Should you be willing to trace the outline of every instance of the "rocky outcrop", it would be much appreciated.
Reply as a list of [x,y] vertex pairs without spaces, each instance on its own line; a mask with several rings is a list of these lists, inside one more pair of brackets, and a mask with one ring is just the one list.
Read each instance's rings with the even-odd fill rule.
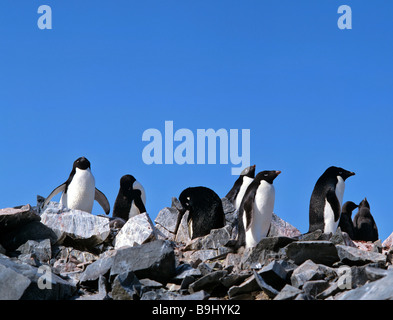
[[236,300],[240,299],[257,300],[263,299],[286,300],[316,300],[393,299],[393,242],[391,236],[383,242],[361,242],[353,241],[339,229],[335,234],[324,234],[319,230],[303,235],[293,226],[274,214],[268,237],[260,241],[257,246],[237,253],[225,245],[237,235],[235,208],[228,200],[222,199],[226,222],[223,228],[212,230],[209,235],[191,240],[188,235],[187,212],[183,213],[180,202],[174,197],[171,206],[161,210],[153,223],[147,213],[141,214],[127,221],[89,214],[85,212],[63,208],[53,201],[41,212],[29,205],[15,208],[0,209],[0,299],[64,299],[87,300],[202,300],[215,299]]

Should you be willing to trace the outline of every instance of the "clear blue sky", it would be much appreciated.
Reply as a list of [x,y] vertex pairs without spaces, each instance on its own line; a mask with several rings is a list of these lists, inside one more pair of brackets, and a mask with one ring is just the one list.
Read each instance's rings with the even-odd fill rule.
[[[120,176],[131,173],[144,185],[147,195],[147,210],[153,220],[161,208],[171,205],[171,196],[178,196],[185,187],[202,185],[212,188],[223,198],[237,178],[231,175],[231,165],[146,165],[142,160],[142,151],[147,143],[141,140],[145,129],[156,128],[163,132],[165,119],[173,121],[175,129],[251,129],[251,162],[258,170],[275,169],[283,172],[275,182],[276,190],[275,212],[305,233],[308,229],[308,209],[311,193],[317,179],[328,166],[337,165],[357,173],[348,179],[344,199],[359,202],[367,196],[383,241],[393,232],[392,194],[393,190],[393,3],[389,1],[336,1],[332,0],[302,1],[223,0],[217,1],[131,1],[19,0],[2,2],[0,13],[0,101],[1,114],[0,137],[0,208],[30,203],[35,204],[37,194],[45,196],[67,179],[74,160],[83,155],[91,161],[97,187],[107,195],[112,208],[117,195]],[[39,30],[37,8],[45,3],[53,9],[53,30]],[[339,30],[337,8],[343,4],[352,6],[353,30]],[[104,211],[95,203],[94,214],[100,214]]]

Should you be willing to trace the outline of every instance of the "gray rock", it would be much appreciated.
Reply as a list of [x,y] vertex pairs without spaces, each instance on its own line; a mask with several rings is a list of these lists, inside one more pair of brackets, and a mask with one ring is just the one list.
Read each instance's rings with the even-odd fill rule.
[[41,215],[41,222],[50,228],[56,233],[58,240],[58,244],[65,244],[80,249],[91,249],[95,246],[104,242],[110,233],[110,222],[108,218],[91,214],[83,211],[56,207],[54,211],[52,207],[48,207]]
[[22,255],[23,254],[34,254],[37,259],[42,263],[48,263],[52,256],[51,243],[49,239],[44,239],[46,240],[38,241],[30,240],[28,241],[17,249],[17,251],[20,251]]
[[180,243],[184,243],[185,244],[191,241],[188,230],[188,225],[187,221],[189,213],[187,210],[182,217],[178,228],[176,234],[175,240]]
[[192,294],[188,295],[183,295],[163,289],[161,288],[162,289],[158,289],[152,290],[147,292],[142,295],[141,300],[207,300],[209,296],[209,294],[203,291],[196,292]]
[[122,247],[133,246],[136,244],[139,245],[156,239],[156,235],[155,228],[148,214],[147,213],[143,213],[135,216],[129,219],[121,229],[117,235],[114,241],[114,246],[116,250]]
[[189,257],[190,261],[196,261],[200,260],[201,261],[205,261],[210,260],[215,258],[219,255],[217,250],[209,249],[205,250],[199,250],[193,251]]
[[279,291],[286,285],[287,276],[287,272],[286,271],[279,262],[275,261],[273,261],[267,265],[263,267],[259,274],[267,284]]
[[254,269],[253,271],[255,280],[258,285],[267,296],[272,299],[278,295],[279,293],[279,291],[274,288],[267,283],[265,281]]
[[47,239],[50,239],[52,245],[57,241],[57,237],[53,230],[49,228],[43,224],[39,221],[32,221],[20,225],[14,228],[6,230],[4,233],[0,234],[0,241],[6,250],[13,251],[25,243],[30,240],[39,241]]
[[360,249],[342,245],[336,245],[338,255],[342,263],[350,265],[363,265],[369,263],[377,263],[383,265],[386,263],[386,255],[374,252],[365,251]]
[[340,260],[335,246],[332,242],[328,241],[296,241],[298,242],[293,242],[286,246],[285,251],[288,258],[292,260],[299,265],[309,259],[316,263],[323,264],[330,266],[334,263]]
[[226,222],[227,225],[231,225],[236,221],[237,217],[237,212],[235,206],[225,197],[221,199],[222,204]]
[[170,232],[160,225],[158,224],[155,225],[156,236],[158,240],[167,240],[174,241],[176,236],[176,234]]
[[31,282],[28,278],[10,268],[5,266],[0,263],[0,300],[19,300],[23,295],[25,291],[29,286]]
[[233,229],[228,225],[224,227],[217,229],[212,229],[208,235],[194,239],[190,242],[189,242],[185,248],[185,250],[199,250],[218,249],[226,244],[231,238],[231,230]]
[[142,285],[138,279],[133,272],[125,272],[127,273],[120,274],[116,276],[113,282],[112,289],[112,296],[113,300],[134,300],[139,299],[141,293]]
[[282,290],[274,297],[274,300],[291,300],[295,299],[298,294],[302,293],[303,292],[299,289],[290,285],[286,284]]
[[98,260],[87,266],[87,267],[80,277],[80,282],[83,283],[83,282],[98,281],[99,277],[107,274],[111,268],[113,264],[114,258],[114,256],[108,256],[110,257],[105,257]]
[[293,271],[291,278],[291,283],[293,287],[300,288],[303,286],[305,282],[313,280],[321,280],[333,275],[335,275],[335,271],[333,269],[323,265],[314,263],[312,260],[307,260]]
[[164,228],[170,232],[175,234],[176,233],[181,219],[181,215],[179,211],[175,208],[171,207],[166,207],[159,212],[155,220],[155,223],[160,225]]
[[175,197],[172,197],[172,200],[171,207],[178,210],[180,212],[182,212],[184,210],[182,205],[180,201]]
[[383,241],[382,246],[388,249],[392,248],[393,246],[393,233],[391,233],[389,237]]
[[180,264],[176,269],[176,275],[174,278],[174,280],[182,280],[186,277],[190,276],[197,277],[201,277],[202,275],[202,274],[199,268],[197,269],[188,264]]
[[329,286],[329,282],[324,280],[311,280],[313,281],[308,281],[303,285],[303,289],[304,293],[305,294],[314,298],[319,294],[326,290]]
[[116,275],[132,271],[139,278],[147,278],[164,283],[168,282],[176,274],[175,263],[175,256],[172,242],[161,240],[157,240],[133,247],[129,247],[117,250],[115,255],[110,274],[112,275]]
[[[15,274],[4,269],[4,267],[11,270],[28,279],[30,283],[24,291],[20,299],[27,300],[58,300],[70,298],[77,288],[72,283],[68,282],[54,274],[49,266],[40,266],[39,268],[13,260],[4,255],[0,255],[0,264],[5,275]],[[22,288],[27,285],[27,281],[20,277],[18,277],[18,283],[20,286],[14,294],[15,296],[21,294]],[[8,285],[2,289],[10,290]],[[0,293],[1,296],[5,293]]]
[[357,288],[344,293],[337,300],[393,300],[393,271],[389,271],[388,275],[378,280],[368,283],[363,286]]
[[209,293],[213,291],[217,286],[222,285],[221,280],[222,278],[226,276],[228,272],[225,270],[218,270],[220,271],[215,271],[204,276],[193,283],[189,285],[189,289],[190,293],[194,293],[198,291],[203,290]]
[[40,221],[40,217],[36,213],[29,204],[12,208],[8,208],[0,209],[0,235],[7,231],[18,227],[24,224],[34,221]]
[[273,213],[270,229],[268,233],[268,237],[276,236],[291,237],[296,237],[301,235],[301,232],[296,228],[276,215],[277,214]]
[[255,278],[255,275],[252,275],[239,285],[235,286],[232,286],[228,291],[229,298],[233,299],[240,295],[245,294],[256,291],[260,291],[261,289],[257,282]]

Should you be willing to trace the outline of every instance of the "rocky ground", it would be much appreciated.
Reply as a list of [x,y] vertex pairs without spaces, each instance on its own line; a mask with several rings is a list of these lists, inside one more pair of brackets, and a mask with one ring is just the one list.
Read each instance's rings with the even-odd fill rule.
[[171,206],[161,210],[153,224],[148,214],[138,215],[127,222],[102,216],[98,216],[79,211],[62,208],[58,203],[52,202],[42,212],[38,209],[43,199],[39,197],[36,207],[28,206],[0,209],[0,299],[17,299],[130,300],[267,300],[324,300],[393,299],[393,234],[382,243],[355,242],[339,230],[333,235],[318,231],[303,235],[294,227],[274,215],[269,235],[254,248],[235,254],[224,245],[236,236],[237,229],[232,227],[236,214],[234,208],[226,199],[222,199],[227,222],[224,228],[214,230],[208,235],[191,241],[188,236],[186,219],[188,215],[180,216],[181,203],[174,197]]

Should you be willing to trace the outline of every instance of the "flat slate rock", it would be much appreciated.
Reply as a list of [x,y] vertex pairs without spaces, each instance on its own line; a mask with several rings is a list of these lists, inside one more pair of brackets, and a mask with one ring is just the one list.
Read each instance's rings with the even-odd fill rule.
[[116,275],[132,271],[140,279],[147,278],[165,283],[175,276],[176,272],[175,263],[175,256],[172,242],[164,240],[157,240],[133,247],[129,247],[117,250],[113,262],[110,273],[112,275]]
[[297,264],[299,265],[309,259],[318,264],[324,264],[330,267],[334,263],[340,260],[336,247],[332,242],[328,241],[296,241],[298,242],[293,242],[286,246],[286,254],[288,258],[293,260]]

